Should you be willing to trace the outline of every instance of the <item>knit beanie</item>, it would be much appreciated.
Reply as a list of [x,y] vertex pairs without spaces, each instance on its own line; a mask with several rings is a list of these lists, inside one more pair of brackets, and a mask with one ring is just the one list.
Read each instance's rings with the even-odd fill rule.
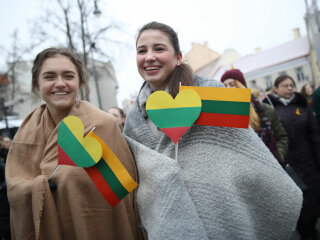
[[231,78],[232,79],[238,80],[240,82],[246,87],[247,87],[245,78],[244,77],[242,72],[238,69],[232,69],[227,71],[222,75],[221,80],[221,82],[225,82],[224,81]]

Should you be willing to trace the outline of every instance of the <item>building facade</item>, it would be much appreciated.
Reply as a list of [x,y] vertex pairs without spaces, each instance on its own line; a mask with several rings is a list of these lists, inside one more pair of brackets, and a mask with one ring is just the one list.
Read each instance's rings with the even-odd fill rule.
[[196,71],[196,74],[219,80],[224,72],[232,68],[239,68],[244,74],[249,88],[257,88],[263,91],[267,88],[272,86],[274,81],[279,75],[286,74],[291,76],[296,82],[298,92],[304,84],[308,83],[316,86],[317,80],[314,75],[311,58],[311,47],[307,36],[301,37],[296,28],[294,31],[295,38],[288,42],[272,48],[264,50],[260,50],[250,55],[242,57],[238,57],[234,54],[231,54],[227,51],[218,58]]
[[208,47],[208,43],[204,41],[204,44],[202,44],[192,43],[192,49],[185,55],[183,59],[185,62],[189,64],[193,71],[197,71],[202,67],[206,65],[219,58],[220,56],[221,55]]

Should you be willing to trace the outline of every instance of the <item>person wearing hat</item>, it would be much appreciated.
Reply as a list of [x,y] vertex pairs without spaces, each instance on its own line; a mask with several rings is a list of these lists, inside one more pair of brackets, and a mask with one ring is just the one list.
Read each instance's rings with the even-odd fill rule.
[[[288,148],[288,139],[287,134],[275,110],[271,106],[264,103],[260,103],[257,98],[252,95],[251,98],[250,110],[249,119],[249,124],[258,135],[280,163],[284,165],[284,159],[286,156]],[[221,78],[221,82],[228,88],[247,88],[246,81],[242,72],[238,69],[232,69],[227,71],[223,74]]]

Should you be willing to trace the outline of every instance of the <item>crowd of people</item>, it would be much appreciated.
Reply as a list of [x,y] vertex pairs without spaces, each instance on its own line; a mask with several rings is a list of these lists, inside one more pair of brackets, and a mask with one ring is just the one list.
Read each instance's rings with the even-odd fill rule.
[[[316,228],[316,224],[320,214],[320,177],[319,173],[320,167],[320,129],[313,112],[313,88],[308,83],[302,87],[301,93],[295,92],[295,81],[290,75],[280,75],[274,82],[273,90],[258,101],[256,97],[252,95],[251,104],[256,107],[250,109],[250,119],[257,116],[258,121],[254,125],[254,120],[250,120],[250,124],[270,150],[283,166],[290,165],[305,187],[303,189],[303,205],[297,225],[297,229],[301,239],[317,239],[318,233]],[[246,83],[243,75],[241,71],[237,69],[227,71],[220,80],[228,87],[246,87]],[[270,121],[268,131],[261,134],[261,126]],[[268,109],[273,113],[267,114]],[[264,105],[264,110],[260,108]],[[260,115],[265,112],[265,115]]]
[[[33,94],[42,98],[45,103],[37,108],[26,117],[13,140],[3,137],[1,144],[1,176],[0,239],[197,239],[290,239],[294,231],[298,231],[301,239],[317,239],[316,223],[320,213],[320,133],[318,121],[320,122],[320,89],[314,90],[311,85],[303,87],[301,94],[295,91],[295,81],[291,76],[282,75],[275,79],[273,88],[262,99],[256,91],[251,98],[248,129],[194,125],[180,138],[178,147],[149,119],[146,108],[146,101],[153,92],[161,90],[167,92],[174,98],[179,92],[179,85],[212,87],[247,88],[247,83],[240,69],[227,70],[218,81],[195,75],[188,64],[183,62],[177,33],[168,25],[156,22],[150,22],[140,28],[136,40],[136,54],[137,70],[144,81],[134,104],[126,115],[121,108],[113,107],[106,113],[87,102],[77,98],[81,87],[87,87],[86,75],[81,60],[67,48],[49,48],[38,53],[33,62],[31,86]],[[68,115],[77,116],[83,121],[85,134],[95,126],[95,132],[112,150],[139,186],[114,207],[110,206],[99,193],[83,168],[63,166],[48,180],[58,161],[58,148],[57,139],[59,123]],[[288,164],[305,187],[298,186],[286,171]]]

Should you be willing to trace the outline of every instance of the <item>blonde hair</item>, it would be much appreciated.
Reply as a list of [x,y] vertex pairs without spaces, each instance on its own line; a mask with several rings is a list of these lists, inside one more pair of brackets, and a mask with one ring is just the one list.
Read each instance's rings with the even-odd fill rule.
[[254,88],[252,88],[251,91],[254,96],[259,99],[261,97],[261,93],[260,89]]
[[[249,125],[252,127],[255,132],[257,132],[260,126],[260,119],[258,115],[254,109],[254,108],[250,102],[250,106],[249,121]],[[241,82],[235,79],[235,86],[238,88],[246,88]]]

